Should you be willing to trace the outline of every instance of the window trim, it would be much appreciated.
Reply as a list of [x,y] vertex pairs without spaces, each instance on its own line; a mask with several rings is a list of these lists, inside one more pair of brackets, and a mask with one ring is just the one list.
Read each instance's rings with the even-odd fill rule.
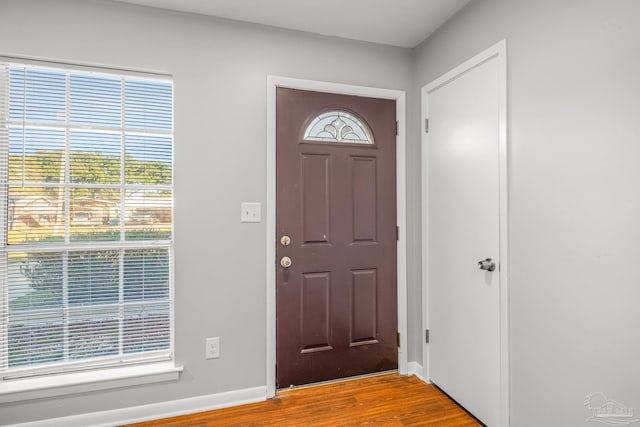
[[93,369],[89,371],[67,373],[9,380],[0,383],[0,404],[80,393],[161,382],[178,380],[184,368],[177,365],[172,361],[103,369]]
[[[8,265],[6,254],[11,251],[20,250],[35,252],[116,249],[163,247],[169,252],[169,349],[155,352],[155,356],[145,357],[143,353],[129,357],[125,355],[110,359],[108,363],[101,363],[101,358],[89,359],[85,362],[70,362],[54,364],[48,369],[43,365],[24,369],[29,374],[20,375],[21,367],[0,376],[0,403],[32,399],[133,385],[178,379],[183,367],[175,364],[175,261],[174,257],[175,227],[175,155],[175,89],[173,75],[165,72],[127,69],[101,65],[78,64],[52,60],[0,55],[0,63],[21,65],[66,72],[79,72],[94,75],[172,83],[171,150],[171,184],[145,185],[127,184],[123,181],[118,185],[104,184],[105,188],[125,187],[172,191],[171,216],[171,239],[155,240],[76,242],[69,244],[49,244],[41,246],[30,244],[8,244],[7,218],[9,179],[9,150],[0,150],[0,227],[0,271],[7,272]],[[0,132],[7,131],[13,122],[9,117],[9,80],[0,84]],[[136,135],[165,136],[168,132],[145,129],[128,129],[123,122],[120,128],[104,128],[111,132],[116,131]],[[0,316],[8,317],[9,311],[7,280],[1,279],[0,284]],[[70,123],[60,125],[45,123],[44,127],[67,129]],[[100,126],[83,126],[83,130],[102,130]]]
[[98,75],[110,75],[117,74],[124,77],[132,77],[143,78],[148,80],[161,81],[173,80],[173,74],[163,71],[128,68],[117,66],[113,66],[97,63],[78,63],[68,62],[50,58],[45,58],[25,57],[17,55],[0,55],[0,62],[11,63],[18,63],[30,66],[55,69],[64,69],[70,71],[75,71],[86,72]]

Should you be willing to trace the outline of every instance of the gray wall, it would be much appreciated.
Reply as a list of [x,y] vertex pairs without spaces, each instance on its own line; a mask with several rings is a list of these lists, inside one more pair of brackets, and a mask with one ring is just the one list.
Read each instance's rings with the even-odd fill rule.
[[[266,89],[266,74],[396,89],[409,91],[413,85],[412,50],[321,37],[189,15],[90,0],[0,0],[0,53],[110,66],[171,72],[175,80],[175,147],[176,359],[186,367],[181,381],[0,406],[0,423],[13,423],[118,408],[265,385],[265,224],[239,224],[240,201],[265,201]],[[419,181],[409,185],[410,238],[410,300],[418,300],[419,285],[418,218]],[[221,359],[204,360],[204,339],[209,336],[221,336]],[[409,141],[410,176],[418,176],[418,146]],[[417,360],[416,340],[410,340],[410,360]],[[419,325],[419,314],[413,305],[411,325]]]
[[593,425],[583,404],[587,393],[601,392],[639,412],[640,401],[640,213],[640,3],[636,0],[475,0],[417,49],[416,89],[505,37],[508,43],[511,180],[510,197],[511,231],[512,421],[514,427],[569,426]]

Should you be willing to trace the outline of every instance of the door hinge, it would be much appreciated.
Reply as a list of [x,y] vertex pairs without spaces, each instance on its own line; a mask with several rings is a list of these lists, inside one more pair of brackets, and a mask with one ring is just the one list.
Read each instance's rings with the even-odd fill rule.
[[399,128],[399,124],[397,120],[395,123],[395,135],[398,136]]
[[402,346],[400,344],[400,334],[401,333],[397,332],[397,347],[398,347]]
[[425,118],[425,133],[429,133],[429,119],[427,118]]
[[428,343],[429,343],[430,338],[429,333],[430,332],[429,329],[426,329],[425,332],[425,342]]
[[399,226],[396,226],[396,240],[399,241]]

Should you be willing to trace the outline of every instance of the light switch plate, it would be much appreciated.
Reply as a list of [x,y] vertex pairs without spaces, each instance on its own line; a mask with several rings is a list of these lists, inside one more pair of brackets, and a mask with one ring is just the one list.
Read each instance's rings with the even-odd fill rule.
[[253,223],[261,222],[261,203],[257,202],[241,202],[241,217],[240,222]]

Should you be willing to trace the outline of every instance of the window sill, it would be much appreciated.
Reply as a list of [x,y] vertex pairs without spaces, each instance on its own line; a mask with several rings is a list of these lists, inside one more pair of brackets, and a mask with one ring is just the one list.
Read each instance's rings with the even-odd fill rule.
[[5,403],[44,398],[56,396],[138,385],[167,381],[177,380],[184,367],[177,366],[172,362],[162,362],[143,365],[104,369],[87,372],[79,372],[23,379],[8,380],[0,383],[0,404]]

